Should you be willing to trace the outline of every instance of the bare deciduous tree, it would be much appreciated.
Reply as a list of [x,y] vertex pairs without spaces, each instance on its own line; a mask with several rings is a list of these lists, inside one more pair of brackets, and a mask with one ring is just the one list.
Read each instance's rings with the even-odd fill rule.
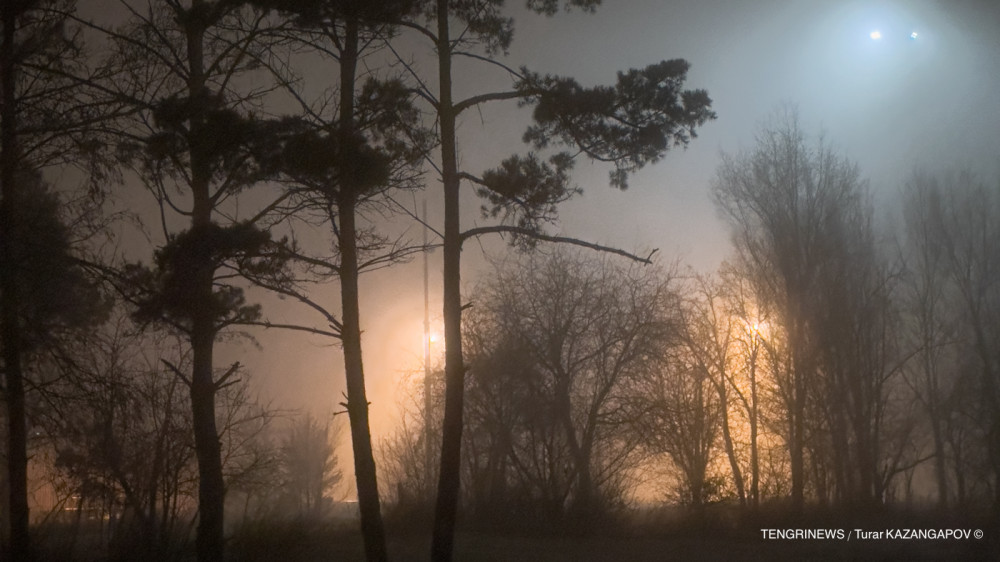
[[338,431],[332,420],[323,425],[307,413],[294,421],[281,445],[281,461],[285,490],[301,514],[319,514],[330,499],[330,494],[343,477],[335,450]]
[[730,220],[742,270],[746,271],[759,305],[771,318],[786,343],[787,358],[775,358],[785,369],[777,380],[784,405],[794,507],[802,509],[809,467],[814,471],[817,497],[826,498],[826,457],[839,500],[879,501],[886,477],[882,475],[881,424],[887,419],[885,410],[892,388],[888,382],[898,371],[891,315],[892,272],[878,252],[865,185],[856,166],[820,143],[814,149],[807,144],[794,110],[785,107],[760,131],[755,149],[737,156],[725,156],[718,170],[714,190],[717,203]]
[[[910,274],[908,308],[916,354],[911,364],[911,383],[924,408],[932,434],[939,502],[946,503],[951,473],[957,502],[964,505],[972,497],[972,489],[1000,491],[995,483],[1000,476],[1000,426],[997,421],[1000,410],[1000,353],[997,346],[1000,300],[1000,254],[992,240],[999,235],[1000,203],[996,188],[977,180],[970,171],[945,174],[916,174],[909,183],[905,200],[906,252]],[[985,473],[992,482],[974,482]]]
[[[183,370],[189,366],[191,354],[182,335],[145,330],[129,320],[121,306],[108,323],[65,344],[50,347],[45,356],[45,374],[37,388],[40,402],[33,417],[46,444],[54,453],[54,461],[79,516],[85,512],[109,521],[106,545],[116,556],[131,557],[154,555],[167,556],[190,532],[187,524],[196,513],[197,476],[188,388],[167,364]],[[271,411],[254,400],[245,377],[220,391],[219,440],[227,486],[239,486],[261,468],[259,463],[270,455],[255,448],[256,437],[266,429],[273,416]]]
[[[504,390],[489,394],[502,402],[475,411],[485,416],[473,422],[490,432],[500,448],[494,455],[508,454],[516,467],[537,481],[557,484],[557,489],[538,491],[556,502],[557,515],[566,507],[579,516],[590,517],[601,510],[606,488],[624,472],[635,452],[636,438],[630,433],[626,405],[632,398],[633,384],[654,366],[670,330],[670,308],[673,295],[669,279],[654,268],[639,269],[616,265],[607,259],[585,259],[578,254],[556,252],[550,255],[528,258],[514,264],[500,263],[492,280],[480,289],[471,325],[488,330],[490,336],[472,335],[481,345],[469,378],[487,377],[496,369],[491,384],[478,381],[472,387],[483,392],[500,383]],[[559,456],[567,464],[550,465]],[[499,463],[500,458],[486,459],[486,463]],[[544,470],[524,470],[531,465]]]

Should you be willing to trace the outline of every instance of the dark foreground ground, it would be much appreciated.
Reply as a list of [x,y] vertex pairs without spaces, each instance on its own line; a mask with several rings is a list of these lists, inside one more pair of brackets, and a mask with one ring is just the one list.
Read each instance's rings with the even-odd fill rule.
[[[739,560],[754,561],[799,560],[839,561],[848,560],[909,560],[920,561],[943,560],[995,560],[985,542],[975,543],[911,542],[907,543],[885,542],[876,544],[840,543],[826,541],[768,542],[757,540],[712,539],[708,538],[636,539],[586,538],[582,539],[503,537],[465,534],[458,537],[455,561],[567,561],[654,561],[667,560],[690,561],[720,561]],[[364,560],[359,544],[355,546],[343,544],[304,554],[302,560]],[[428,560],[429,541],[394,541],[390,546],[391,560]],[[291,560],[287,557],[276,556],[275,558],[262,557],[257,560]]]
[[[834,515],[826,514],[791,518],[786,515],[757,515],[738,520],[728,517],[692,524],[690,520],[659,514],[594,526],[586,534],[577,529],[542,528],[542,524],[515,523],[515,528],[476,532],[467,530],[457,535],[454,559],[458,562],[549,561],[757,561],[808,560],[831,561],[929,561],[1000,560],[1000,522],[993,516],[915,514]],[[364,561],[363,548],[356,521],[283,520],[245,524],[227,543],[227,559],[236,562],[277,562]],[[58,548],[59,536],[51,535],[40,541],[43,546],[42,560],[82,560],[87,562],[127,560],[187,562],[195,559],[190,544],[152,555],[87,548],[85,534],[77,536],[74,548]],[[398,562],[429,560],[430,543],[427,517],[408,517],[389,526],[389,559]],[[917,539],[885,536],[886,530],[953,530],[969,534],[968,538]],[[804,532],[818,529],[833,530],[834,538],[777,538],[790,530]],[[869,530],[868,539],[860,538],[853,529]],[[762,529],[775,529],[768,539]]]
[[[624,532],[620,529],[599,529],[587,536],[557,536],[522,530],[508,533],[462,532],[457,536],[454,560],[461,562],[549,561],[554,562],[587,561],[739,561],[819,560],[824,561],[884,560],[931,561],[976,560],[1000,560],[1000,530],[989,519],[967,521],[899,520],[877,517],[859,519],[857,523],[843,521],[831,525],[829,521],[767,522],[760,524],[768,528],[795,529],[843,529],[843,539],[765,539],[757,523],[742,523],[739,528],[651,529],[647,525],[640,531]],[[342,527],[338,533],[309,533],[314,540],[286,541],[268,533],[243,537],[243,542],[233,544],[230,550],[234,560],[261,561],[364,561],[360,535]],[[390,536],[390,559],[396,561],[420,561],[429,559],[430,541],[426,533]],[[909,539],[884,537],[886,527],[894,529],[959,529],[970,533],[968,539]],[[852,529],[881,530],[884,538],[859,539]],[[982,531],[982,538],[976,539],[976,529]]]

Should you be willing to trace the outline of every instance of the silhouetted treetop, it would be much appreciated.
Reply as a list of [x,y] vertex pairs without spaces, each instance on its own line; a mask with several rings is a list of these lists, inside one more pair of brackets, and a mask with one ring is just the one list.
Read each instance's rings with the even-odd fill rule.
[[416,0],[250,0],[249,3],[260,8],[274,10],[293,15],[293,21],[296,25],[309,28],[322,26],[329,22],[338,22],[351,19],[368,26],[398,23],[406,16],[414,13],[420,3]]
[[217,96],[207,94],[194,97],[172,96],[161,100],[153,110],[152,116],[159,131],[147,137],[147,152],[156,159],[174,157],[189,150],[199,154],[204,161],[216,162],[223,167],[230,167],[234,159],[245,158],[247,149],[259,140],[263,125],[252,116],[242,115]]
[[24,350],[31,350],[61,327],[84,326],[101,323],[108,312],[108,303],[95,284],[88,279],[71,254],[70,241],[71,233],[60,217],[60,199],[36,172],[22,172],[18,176],[19,189],[15,191],[12,203],[17,209],[6,231],[10,236],[10,260],[0,261],[0,267],[7,268],[14,272],[14,280],[19,298],[16,307],[21,336],[19,340]]
[[484,204],[481,209],[484,218],[499,218],[505,223],[514,222],[519,227],[538,230],[543,222],[552,222],[557,214],[556,205],[581,192],[579,188],[572,185],[569,173],[574,163],[570,153],[560,152],[550,157],[547,162],[543,161],[532,151],[525,156],[514,155],[505,159],[497,168],[484,172],[477,194],[488,201],[489,205]]
[[[557,0],[528,0],[526,3],[527,7],[538,13],[549,16],[554,15],[558,12],[560,2]],[[601,4],[601,0],[566,0],[563,4],[565,10],[569,10],[574,7],[579,8],[587,12],[592,13],[596,11],[596,7]]]
[[[503,14],[507,0],[454,0],[448,4],[449,16],[455,18],[466,26],[466,31],[456,42],[474,43],[480,45],[488,55],[506,54],[513,40],[514,30],[514,19]],[[534,12],[548,16],[555,15],[559,10],[560,4],[559,0],[527,0],[524,5]],[[587,12],[594,12],[597,6],[601,4],[601,0],[568,0],[562,3],[565,10],[579,8]],[[437,16],[437,2],[429,0],[413,1],[422,11],[428,21],[433,22]]]
[[227,262],[237,262],[238,269],[252,271],[257,275],[278,275],[285,263],[279,252],[274,252],[270,233],[248,223],[239,223],[223,226],[212,223],[194,227],[172,236],[168,242],[154,253],[155,270],[139,264],[132,264],[126,268],[125,275],[132,283],[132,299],[137,306],[135,317],[142,322],[165,320],[175,326],[186,330],[192,317],[196,314],[209,313],[219,327],[230,324],[257,320],[260,316],[260,305],[247,305],[241,288],[230,285],[216,284],[209,300],[194,298],[194,289],[199,277],[200,268],[209,267],[213,270],[224,267]]
[[[488,202],[481,207],[483,218],[500,218],[503,223],[538,232],[542,223],[556,221],[558,204],[580,193],[580,189],[572,185],[569,174],[575,156],[583,154],[595,160],[615,164],[610,176],[611,186],[626,190],[628,175],[646,165],[658,162],[671,147],[686,146],[696,134],[695,128],[716,117],[705,90],[684,90],[683,85],[689,65],[685,60],[675,59],[619,73],[616,85],[585,88],[571,78],[535,74],[522,67],[523,76],[511,97],[518,96],[523,105],[534,105],[534,123],[524,134],[523,140],[539,151],[559,144],[577,152],[557,152],[545,162],[535,152],[508,157],[498,167],[485,171],[479,179],[464,173],[464,178],[477,184],[477,194]],[[523,236],[512,239],[516,243],[524,243]]]
[[253,143],[254,155],[265,174],[275,175],[280,174],[330,197],[334,197],[346,188],[362,198],[387,186],[407,183],[397,176],[413,175],[402,170],[411,168],[421,160],[430,143],[427,133],[418,128],[419,113],[411,103],[412,94],[401,81],[368,79],[357,94],[352,131],[345,133],[337,119],[326,122],[295,116],[278,119],[263,125],[255,132]]
[[274,124],[271,131],[270,143],[262,146],[263,150],[257,157],[266,171],[287,175],[295,181],[321,192],[330,197],[335,197],[344,185],[363,192],[386,183],[389,179],[392,161],[391,156],[369,144],[365,137],[356,133],[345,136],[338,131],[336,125],[318,126],[296,117],[289,117]]
[[517,86],[524,95],[524,105],[534,105],[533,117],[535,122],[525,133],[524,141],[540,149],[556,144],[575,147],[594,160],[615,163],[615,169],[610,173],[612,185],[621,189],[627,188],[627,175],[648,164],[657,162],[670,147],[686,146],[696,136],[696,127],[716,117],[707,92],[701,89],[683,90],[689,63],[681,59],[673,59],[619,73],[615,86],[582,87],[575,79],[548,75],[543,76],[523,69],[524,78]]

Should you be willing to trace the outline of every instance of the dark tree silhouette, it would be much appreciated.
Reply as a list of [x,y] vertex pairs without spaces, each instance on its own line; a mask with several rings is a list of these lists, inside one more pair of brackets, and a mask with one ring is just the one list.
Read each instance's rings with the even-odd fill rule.
[[119,556],[164,555],[188,498],[193,498],[196,478],[189,407],[181,380],[167,372],[160,360],[167,359],[176,365],[187,366],[184,357],[179,357],[182,341],[162,333],[142,334],[120,309],[116,318],[60,351],[53,362],[57,374],[54,402],[59,405],[55,413],[44,418],[42,424],[55,452],[55,464],[69,485],[78,512],[96,510],[100,517],[127,512],[130,518],[120,517],[110,532],[109,544]]
[[[560,443],[567,464],[555,467],[556,474],[544,474],[542,480],[566,480],[568,496],[553,490],[540,489],[540,493],[556,500],[549,515],[562,516],[568,511],[580,523],[591,522],[606,506],[601,501],[615,494],[607,493],[635,456],[636,440],[628,435],[629,421],[623,413],[638,380],[654,368],[661,348],[669,344],[673,295],[669,277],[652,268],[639,271],[598,259],[591,260],[566,252],[557,252],[549,256],[498,265],[493,278],[476,292],[478,305],[473,320],[480,344],[486,343],[486,349],[477,349],[475,365],[489,376],[490,361],[503,361],[513,366],[506,390],[521,398],[523,407],[514,427],[502,428],[500,447],[520,466],[530,466],[533,459],[544,458],[545,453],[514,437],[518,425],[531,426],[536,419],[549,419],[550,436]],[[511,362],[509,346],[521,356]],[[491,366],[502,374],[505,364]],[[475,386],[479,391],[485,381],[476,381]],[[510,436],[505,444],[502,435]]]
[[[46,407],[35,410],[33,417],[41,458],[47,449],[53,454],[57,490],[64,491],[78,517],[74,525],[86,524],[85,514],[110,521],[101,537],[113,559],[166,558],[187,548],[186,541],[174,542],[188,535],[188,517],[196,503],[198,483],[189,394],[183,381],[172,373],[168,364],[184,370],[190,367],[191,352],[184,335],[144,329],[131,319],[125,302],[113,307],[111,320],[46,350],[38,392]],[[219,392],[219,428],[226,487],[246,488],[245,484],[277,457],[276,447],[260,447],[260,434],[267,428],[274,413],[256,402],[250,392],[246,374]]]
[[748,405],[747,396],[735,382],[735,371],[739,368],[734,361],[742,319],[739,315],[729,314],[726,308],[726,288],[723,283],[699,276],[695,279],[692,294],[680,308],[683,320],[680,332],[680,339],[690,357],[694,369],[706,377],[716,392],[719,421],[723,444],[729,463],[734,487],[741,506],[747,506],[747,494],[744,476],[735,449],[730,416],[730,402],[739,400]]
[[[163,324],[186,335],[192,350],[190,375],[171,368],[189,386],[199,479],[197,550],[198,560],[219,560],[223,558],[224,478],[216,413],[216,395],[238,368],[237,363],[219,377],[215,371],[214,348],[218,336],[230,326],[259,322],[260,307],[246,304],[242,288],[235,282],[243,271],[274,275],[282,266],[267,232],[255,227],[256,214],[242,220],[229,205],[235,197],[268,175],[254,161],[271,128],[254,116],[253,104],[259,100],[261,90],[239,91],[240,80],[255,69],[265,22],[264,15],[238,2],[193,1],[188,5],[172,2],[150,2],[147,10],[130,9],[131,21],[120,31],[106,31],[119,50],[117,56],[123,69],[115,85],[134,99],[137,112],[127,136],[135,141],[126,146],[131,164],[160,206],[165,244],[155,252],[153,267],[134,265],[126,269],[138,320]],[[166,219],[172,213],[189,223],[184,231],[170,231],[175,222]]]
[[804,440],[807,390],[814,380],[815,362],[814,342],[810,341],[807,329],[808,298],[814,287],[817,264],[822,259],[815,241],[819,241],[825,217],[832,212],[836,195],[819,191],[806,146],[795,116],[788,111],[772,128],[765,131],[755,151],[741,158],[727,158],[720,167],[715,190],[719,204],[731,218],[738,251],[754,282],[758,300],[775,310],[787,338],[790,356],[788,376],[782,382],[783,396],[787,403],[789,448],[792,484],[792,498],[795,508],[802,509],[805,484]]
[[701,364],[682,346],[672,346],[663,356],[659,369],[652,373],[637,398],[643,404],[636,422],[637,432],[642,436],[646,447],[652,454],[666,454],[680,471],[680,501],[698,513],[718,490],[713,490],[709,466],[716,453],[716,442],[721,425],[718,395],[711,380]]
[[[754,288],[758,303],[775,319],[786,343],[787,356],[778,362],[787,368],[777,381],[785,406],[794,508],[803,508],[808,458],[816,470],[831,474],[837,500],[870,504],[880,501],[894,463],[883,460],[882,434],[887,418],[886,402],[891,390],[890,379],[899,372],[891,322],[890,298],[894,276],[876,250],[871,208],[857,167],[820,144],[814,150],[807,145],[793,109],[785,108],[760,134],[755,149],[735,157],[727,156],[719,168],[715,186],[716,200],[731,222],[741,265]],[[817,495],[824,500],[828,494],[825,477],[817,477]]]
[[4,2],[0,8],[0,265],[0,325],[8,422],[8,468],[10,480],[11,558],[28,559],[31,555],[28,534],[29,519],[26,482],[25,351],[32,345],[31,338],[45,331],[45,324],[72,316],[75,307],[68,302],[78,292],[64,289],[82,279],[69,260],[69,234],[60,217],[53,197],[43,186],[39,174],[50,166],[75,164],[85,169],[98,186],[105,171],[97,126],[110,108],[95,102],[88,90],[75,87],[89,76],[78,30],[69,20],[75,3],[70,0],[46,0],[33,2]]
[[[669,147],[687,144],[697,127],[714,117],[706,91],[682,89],[688,65],[684,60],[665,61],[618,75],[616,86],[584,88],[572,79],[514,70],[504,66],[496,56],[508,49],[513,37],[513,20],[503,14],[503,0],[463,2],[439,0],[423,3],[423,16],[401,24],[433,42],[438,57],[437,90],[422,87],[422,97],[428,100],[437,116],[441,147],[440,171],[444,190],[444,228],[443,232],[445,365],[446,391],[441,459],[432,548],[433,560],[451,560],[460,484],[463,397],[465,372],[462,351],[461,317],[462,313],[460,260],[463,240],[489,233],[509,233],[522,242],[528,238],[583,243],[578,240],[546,236],[539,227],[555,218],[557,204],[579,192],[568,179],[574,153],[612,164],[611,184],[622,189],[627,185],[627,174],[659,159]],[[498,167],[477,177],[458,168],[457,118],[464,112],[491,101],[517,100],[534,107],[535,124],[524,135],[535,151],[505,159]],[[507,70],[512,79],[511,90],[485,93],[458,100],[454,99],[453,60],[464,57]],[[502,220],[502,224],[462,231],[459,220],[461,181],[475,185],[479,195],[488,199],[483,214]],[[559,3],[553,0],[528,1],[528,8],[548,16],[558,12]],[[565,6],[593,10],[600,2],[596,0],[570,0]],[[565,144],[574,152],[561,152],[544,159],[536,152]],[[460,26],[464,31],[453,35],[453,26]]]
[[20,542],[27,539],[27,525],[27,404],[24,384],[28,382],[28,367],[41,348],[50,346],[68,331],[100,323],[106,310],[100,293],[80,269],[71,253],[70,231],[63,223],[59,211],[60,199],[34,174],[21,173],[16,176],[17,190],[4,196],[15,210],[4,225],[5,249],[0,265],[9,277],[9,284],[0,288],[5,299],[2,305],[5,314],[9,311],[14,329],[3,334],[0,340],[5,350],[3,365],[7,382],[5,397],[8,403],[8,470],[11,494],[12,551],[28,556],[28,546]]
[[[371,437],[362,356],[358,276],[364,267],[383,266],[405,256],[411,250],[388,245],[362,226],[362,210],[374,203],[385,203],[385,192],[392,188],[413,188],[423,150],[423,134],[416,131],[417,115],[409,101],[411,94],[399,80],[379,81],[371,78],[359,85],[358,68],[379,34],[389,34],[388,28],[412,10],[412,1],[384,0],[377,2],[291,1],[258,1],[292,15],[290,38],[336,62],[339,68],[336,115],[325,115],[324,109],[311,107],[303,102],[305,118],[285,121],[280,153],[271,156],[268,163],[295,184],[291,191],[296,206],[309,212],[319,212],[334,234],[339,260],[336,264],[313,258],[307,261],[337,275],[341,288],[341,318],[338,322],[324,306],[300,294],[296,297],[331,320],[343,346],[347,389],[347,410],[350,422],[362,530],[367,560],[385,560],[387,556]],[[291,76],[271,66],[296,99],[304,100]]]
[[[719,274],[719,283],[724,301],[722,312],[726,319],[713,315],[713,323],[722,322],[727,324],[726,343],[733,347],[737,362],[725,376],[729,388],[727,392],[735,398],[749,431],[748,439],[749,453],[749,484],[745,492],[747,505],[755,511],[760,505],[762,472],[761,467],[761,438],[763,427],[765,396],[767,392],[765,340],[769,326],[767,318],[763,316],[753,297],[752,288],[744,276],[730,266],[724,265]],[[734,469],[734,485],[738,488],[739,482]],[[715,349],[729,352],[724,345]]]

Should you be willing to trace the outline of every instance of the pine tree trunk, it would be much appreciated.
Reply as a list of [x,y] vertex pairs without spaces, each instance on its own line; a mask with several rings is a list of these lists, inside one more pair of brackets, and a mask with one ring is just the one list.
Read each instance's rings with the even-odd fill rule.
[[[225,491],[221,458],[221,446],[216,424],[215,409],[216,386],[214,380],[214,343],[217,330],[212,310],[215,267],[211,253],[206,251],[190,255],[192,282],[192,314],[191,321],[192,371],[190,392],[196,456],[198,461],[199,483],[199,499],[196,549],[199,562],[221,561],[224,553],[224,497]],[[191,176],[190,186],[193,199],[191,231],[194,236],[212,227],[212,213],[213,205],[210,195],[212,172],[211,163],[198,142],[205,132],[204,118],[197,110],[190,120],[190,137],[189,141]],[[192,17],[185,22],[189,69],[187,94],[196,106],[205,102],[207,97],[203,48],[205,27],[198,17]],[[203,0],[193,0],[189,14],[199,14],[204,7]]]
[[371,562],[387,560],[384,531],[381,514],[375,463],[372,450],[369,423],[369,413],[362,362],[357,261],[355,240],[354,209],[352,204],[345,202],[339,206],[340,217],[341,287],[343,310],[342,337],[347,385],[347,404],[354,455],[354,465],[366,559]]
[[[339,275],[341,284],[342,314],[341,336],[344,354],[348,414],[351,430],[355,473],[362,532],[366,557],[369,562],[382,562],[388,559],[378,489],[376,466],[373,455],[369,422],[369,412],[362,358],[359,300],[359,275],[356,222],[357,186],[343,185],[337,203],[339,226],[338,242],[341,260]],[[347,148],[353,140],[354,130],[354,99],[359,40],[359,26],[357,20],[349,19],[345,24],[344,41],[340,59],[340,145]]]
[[432,561],[449,562],[452,557],[460,487],[461,455],[465,369],[463,362],[461,335],[461,304],[460,281],[461,237],[459,215],[459,182],[456,148],[456,121],[451,89],[451,48],[449,34],[449,13],[447,0],[437,0],[439,77],[439,102],[438,106],[442,159],[442,173],[444,188],[443,298],[445,342],[445,398],[441,458],[432,543]]
[[199,483],[199,500],[196,548],[199,562],[217,561],[222,560],[224,549],[224,484],[221,460],[221,451],[215,416],[215,400],[216,390],[213,379],[213,365],[214,331],[210,317],[206,325],[204,320],[196,321],[192,336],[193,363],[191,397],[196,454],[198,461]]

